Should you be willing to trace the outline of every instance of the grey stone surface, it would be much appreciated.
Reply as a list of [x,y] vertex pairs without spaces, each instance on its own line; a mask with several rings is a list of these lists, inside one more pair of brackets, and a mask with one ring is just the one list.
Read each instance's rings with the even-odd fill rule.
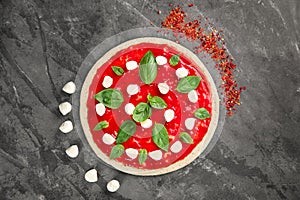
[[[84,149],[75,131],[64,135],[58,131],[59,124],[71,116],[62,117],[58,112],[57,105],[64,100],[71,98],[60,90],[68,80],[73,80],[82,61],[94,47],[106,38],[122,31],[138,27],[149,26],[151,20],[157,27],[169,10],[168,2],[164,1],[129,0],[79,1],[2,0],[0,4],[1,21],[0,26],[0,163],[0,199],[179,199],[300,199],[300,49],[300,2],[296,0],[283,1],[275,0],[263,0],[249,1],[227,0],[223,1],[213,0],[194,1],[195,6],[188,9],[193,16],[202,15],[207,16],[216,27],[224,30],[227,45],[238,66],[237,81],[248,88],[242,97],[243,103],[237,114],[227,120],[220,138],[214,149],[203,159],[198,159],[185,168],[170,174],[156,177],[137,177],[120,173],[101,164],[95,160]],[[93,167],[99,171],[99,182],[91,184],[84,181],[84,172]],[[71,144],[78,144],[81,150],[78,159],[69,159],[63,151]],[[110,194],[106,189],[106,183],[113,178],[119,179],[121,187],[117,193]],[[157,9],[163,10],[161,15],[156,14]]]

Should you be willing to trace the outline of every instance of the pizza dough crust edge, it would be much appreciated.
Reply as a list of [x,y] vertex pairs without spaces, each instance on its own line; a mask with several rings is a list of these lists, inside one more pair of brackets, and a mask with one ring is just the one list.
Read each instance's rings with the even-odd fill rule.
[[[165,39],[154,37],[144,37],[130,40],[119,45],[113,48],[106,53],[96,62],[90,70],[86,77],[81,90],[80,99],[80,120],[84,134],[90,146],[97,156],[103,161],[114,168],[126,173],[135,175],[146,176],[152,176],[165,174],[179,169],[184,167],[189,164],[197,158],[206,148],[213,137],[218,123],[219,115],[219,104],[220,100],[218,94],[217,89],[212,78],[210,74],[200,59],[192,52],[188,49],[172,41]],[[88,98],[89,88],[92,81],[99,67],[100,67],[118,52],[129,47],[141,43],[145,43],[164,44],[174,48],[178,51],[183,53],[186,57],[193,61],[204,75],[208,83],[212,97],[212,115],[210,124],[207,132],[200,143],[183,159],[172,164],[166,167],[157,169],[140,169],[123,165],[123,164],[117,161],[109,159],[109,157],[101,151],[95,143],[93,139],[92,133],[90,132],[87,117],[87,108],[86,103]]]

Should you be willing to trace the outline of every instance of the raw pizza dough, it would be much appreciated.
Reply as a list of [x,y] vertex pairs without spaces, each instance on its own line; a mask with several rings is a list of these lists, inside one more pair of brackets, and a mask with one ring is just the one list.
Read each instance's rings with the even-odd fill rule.
[[[152,176],[164,174],[171,172],[184,167],[189,164],[201,154],[205,150],[213,136],[217,126],[219,115],[219,98],[216,87],[212,78],[208,71],[203,64],[195,54],[186,48],[172,41],[160,38],[152,37],[144,37],[130,40],[119,45],[109,51],[102,57],[96,62],[89,72],[85,80],[81,90],[80,99],[80,119],[83,130],[87,140],[90,146],[99,158],[106,163],[119,170],[126,173],[135,175],[148,176]],[[88,97],[88,93],[90,85],[98,69],[114,55],[118,52],[129,47],[140,43],[144,43],[165,44],[178,50],[178,51],[183,53],[185,57],[193,61],[205,76],[210,88],[212,103],[212,115],[210,124],[207,132],[200,143],[183,159],[176,162],[166,167],[158,169],[140,169],[132,167],[126,166],[119,162],[111,159],[98,148],[93,139],[92,134],[89,129],[87,118],[87,114],[88,112],[86,104]]]

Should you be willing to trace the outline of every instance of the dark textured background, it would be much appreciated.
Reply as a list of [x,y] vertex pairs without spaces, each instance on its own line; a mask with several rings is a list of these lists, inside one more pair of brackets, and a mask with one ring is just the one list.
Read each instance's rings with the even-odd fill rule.
[[[85,1],[76,0],[56,1],[25,0],[21,1],[2,0],[0,6],[1,21],[0,26],[0,156],[0,199],[172,199],[273,199],[300,199],[300,49],[300,0],[208,0],[194,1],[195,6],[187,9],[195,16],[201,14],[210,18],[211,22],[219,29],[223,29],[230,51],[236,60],[238,67],[236,80],[242,85],[246,85],[247,89],[242,98],[243,103],[236,115],[226,121],[223,132],[216,146],[205,159],[197,159],[185,168],[167,175],[156,177],[137,177],[123,174],[102,165],[90,158],[88,152],[82,151],[77,159],[71,161],[64,153],[65,148],[74,143],[82,145],[75,132],[65,135],[58,131],[59,124],[67,118],[60,115],[56,109],[60,101],[69,100],[69,96],[60,91],[62,87],[68,80],[73,80],[82,61],[93,48],[107,37],[128,29],[148,26],[151,20],[157,27],[169,10],[168,1],[127,0]],[[83,177],[85,171],[94,166],[99,172],[99,181],[94,184],[86,183]],[[116,177],[121,183],[121,187],[117,193],[111,194],[105,190],[106,182]],[[157,9],[163,10],[161,16],[156,13]]]

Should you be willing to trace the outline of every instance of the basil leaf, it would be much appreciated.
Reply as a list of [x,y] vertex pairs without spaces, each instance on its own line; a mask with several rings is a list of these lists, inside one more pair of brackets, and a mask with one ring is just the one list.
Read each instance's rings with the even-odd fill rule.
[[163,150],[168,151],[169,145],[169,138],[168,133],[164,125],[159,123],[157,123],[154,126],[153,130],[152,128],[152,139],[155,144],[160,148]]
[[124,69],[118,66],[112,66],[112,69],[115,74],[119,76],[122,76],[124,72]]
[[140,165],[141,165],[146,161],[147,157],[147,150],[145,149],[140,149],[138,159]]
[[101,103],[103,103],[106,107],[114,109],[116,109],[120,107],[124,100],[122,94],[119,90],[108,88],[110,89],[105,89],[95,95],[94,98]]
[[201,80],[201,77],[197,76],[187,76],[183,78],[179,81],[179,82],[176,88],[177,91],[181,93],[187,93],[197,88]]
[[93,130],[96,131],[102,130],[103,128],[107,128],[109,125],[108,121],[104,120],[106,121],[102,121],[97,124],[94,128]]
[[116,142],[117,144],[126,142],[135,132],[136,130],[136,124],[131,120],[127,120],[122,123],[118,132],[118,134],[116,138]]
[[185,143],[189,144],[193,144],[194,142],[192,137],[186,132],[181,132],[179,136],[180,140]]
[[150,117],[152,113],[152,109],[151,108],[147,103],[142,102],[138,104],[135,108],[133,112],[133,117],[134,121],[138,122],[142,122],[149,118]]
[[178,54],[174,55],[170,58],[169,62],[171,64],[169,65],[176,66],[179,62],[179,60],[180,58]]
[[123,145],[122,144],[119,144],[115,145],[112,149],[110,153],[110,159],[114,159],[119,157],[124,153],[124,149],[125,149]]
[[152,52],[150,51],[148,51],[143,57],[140,62],[139,73],[141,79],[145,84],[149,84],[153,82],[157,75],[157,66],[155,58]]
[[210,115],[208,111],[206,111],[208,110],[204,108],[200,108],[196,110],[194,114],[195,117],[199,119],[203,120],[207,118],[210,118]]
[[167,104],[165,102],[161,97],[157,96],[152,97],[149,93],[147,97],[149,104],[150,102],[151,107],[158,109],[162,109],[167,108]]

